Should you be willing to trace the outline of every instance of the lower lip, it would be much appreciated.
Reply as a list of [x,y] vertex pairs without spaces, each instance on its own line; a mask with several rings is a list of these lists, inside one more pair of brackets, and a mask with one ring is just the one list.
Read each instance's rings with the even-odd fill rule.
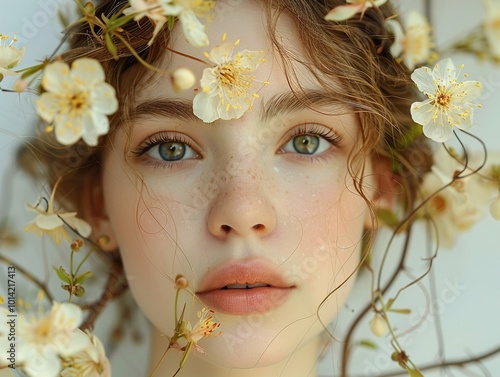
[[236,315],[247,315],[265,313],[273,310],[284,303],[287,299],[291,291],[291,288],[261,287],[249,289],[221,289],[196,294],[204,303],[209,308],[221,313]]

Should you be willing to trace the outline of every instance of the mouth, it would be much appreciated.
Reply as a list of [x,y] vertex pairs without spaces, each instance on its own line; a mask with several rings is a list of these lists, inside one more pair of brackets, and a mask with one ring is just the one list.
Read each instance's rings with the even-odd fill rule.
[[245,262],[239,262],[231,261],[207,273],[203,278],[199,289],[196,293],[206,306],[220,313],[236,315],[248,315],[272,311],[285,302],[295,286],[286,282],[282,275],[266,262],[262,260],[254,260]]

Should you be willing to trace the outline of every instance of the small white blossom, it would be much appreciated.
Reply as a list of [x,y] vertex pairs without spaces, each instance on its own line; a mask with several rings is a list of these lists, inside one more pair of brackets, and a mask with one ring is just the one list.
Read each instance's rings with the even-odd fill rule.
[[111,366],[105,354],[104,348],[101,342],[94,334],[87,330],[86,333],[78,329],[75,331],[80,333],[86,339],[85,346],[82,350],[67,357],[63,360],[65,367],[61,373],[61,377],[111,377]]
[[[61,357],[78,352],[85,346],[85,339],[75,331],[82,321],[82,312],[79,306],[69,303],[62,303],[54,302],[50,312],[46,313],[30,313],[18,312],[16,326],[16,364],[22,365],[22,369],[29,377],[58,377],[62,368]],[[0,349],[8,349],[8,342],[7,337],[0,337]],[[8,320],[6,310],[0,316],[3,327]],[[0,352],[0,362],[6,362],[7,352]]]
[[100,64],[95,60],[87,58],[82,58],[74,61],[71,68],[67,64],[60,62],[49,64],[44,70],[42,85],[45,91],[36,102],[37,112],[40,117],[47,122],[55,124],[55,137],[61,144],[70,145],[82,138],[88,145],[93,146],[97,145],[98,137],[107,133],[109,129],[109,121],[107,116],[116,112],[118,105],[114,88],[104,81],[104,72]]
[[60,243],[63,237],[69,242],[71,239],[66,231],[64,227],[66,223],[78,232],[82,237],[86,238],[90,236],[91,232],[91,226],[86,222],[76,217],[77,212],[54,211],[54,200],[55,194],[59,181],[54,187],[47,205],[47,210],[40,209],[40,201],[36,206],[27,205],[26,208],[31,211],[38,213],[36,217],[25,229],[25,231],[37,233],[40,236],[47,233],[56,244]]
[[[481,219],[485,212],[485,205],[484,198],[488,189],[477,184],[477,175],[468,175],[467,177],[456,180],[452,184],[433,196],[422,209],[426,215],[432,219],[436,228],[440,246],[449,248],[454,245],[459,233],[467,230]],[[463,165],[450,156],[445,149],[441,148],[434,156],[435,163],[432,167],[430,172],[425,175],[421,186],[420,193],[421,200],[427,199],[437,191],[452,181],[457,173],[463,170]]]
[[240,52],[234,53],[234,48],[237,43],[233,44],[227,42],[214,48],[206,55],[212,63],[217,64],[212,68],[205,68],[200,82],[202,89],[195,97],[193,103],[193,111],[195,115],[207,123],[220,119],[226,120],[239,118],[246,111],[252,107],[254,101],[258,96],[253,89],[255,77],[253,73],[264,60],[264,52],[244,50]]
[[458,81],[457,76],[457,69],[450,58],[437,62],[433,70],[427,67],[417,69],[412,73],[411,77],[421,91],[429,97],[426,101],[413,103],[411,107],[411,114],[414,121],[423,126],[423,133],[428,137],[437,142],[445,142],[450,138],[455,127],[465,129],[472,127],[474,108],[481,106],[473,103],[480,95],[483,87],[479,81]]
[[391,19],[386,22],[386,26],[393,34],[395,39],[390,50],[393,56],[402,60],[410,70],[413,70],[417,64],[423,63],[431,59],[433,53],[432,49],[433,45],[430,25],[425,17],[415,10],[411,10],[405,18],[406,34],[403,30],[402,26],[398,21]]
[[0,75],[16,75],[18,74],[11,69],[19,64],[23,57],[26,49],[26,47],[19,49],[15,48],[12,44],[17,40],[14,38],[6,45],[4,45],[4,41],[8,40],[10,36],[0,34]]
[[363,17],[364,12],[369,8],[374,6],[378,7],[384,4],[388,0],[347,0],[347,3],[350,3],[350,5],[344,5],[338,6],[334,8],[325,16],[325,20],[332,21],[343,21],[349,19],[360,12]]
[[495,58],[500,59],[500,0],[483,0],[485,8],[485,17],[484,28],[489,48],[491,53]]

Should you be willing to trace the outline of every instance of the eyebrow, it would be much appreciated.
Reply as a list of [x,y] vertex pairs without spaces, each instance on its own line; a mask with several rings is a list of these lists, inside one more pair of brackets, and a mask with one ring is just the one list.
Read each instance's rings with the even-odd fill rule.
[[279,93],[271,97],[266,103],[262,105],[260,111],[262,120],[265,121],[286,113],[296,112],[301,111],[306,109],[314,111],[324,115],[326,113],[314,107],[322,106],[326,106],[334,110],[341,109],[345,112],[348,108],[346,104],[325,91],[319,90],[304,90],[299,92],[287,92]]
[[[286,113],[296,112],[307,109],[314,111],[320,111],[313,108],[317,106],[325,106],[347,110],[345,103],[335,98],[329,93],[325,91],[315,90],[305,90],[300,92],[284,92],[273,95],[265,104],[261,103],[259,110],[261,121],[264,122]],[[183,120],[188,121],[200,121],[193,113],[193,104],[191,100],[170,98],[158,98],[140,103],[135,109],[131,111],[130,119],[133,120],[158,116]]]
[[193,114],[193,104],[190,100],[167,98],[157,98],[159,99],[148,100],[141,103],[131,111],[130,118],[132,120],[143,118],[156,117],[163,117],[172,118],[189,121],[199,121],[199,118]]

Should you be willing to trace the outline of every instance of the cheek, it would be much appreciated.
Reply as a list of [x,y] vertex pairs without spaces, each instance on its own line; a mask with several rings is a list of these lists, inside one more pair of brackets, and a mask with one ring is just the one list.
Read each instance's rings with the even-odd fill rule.
[[175,234],[173,221],[167,209],[156,201],[153,205],[141,188],[143,184],[141,180],[131,175],[126,175],[122,166],[115,166],[111,163],[106,166],[106,171],[119,172],[123,173],[109,174],[103,176],[104,195],[106,210],[112,225],[114,235],[118,243],[126,274],[132,294],[142,311],[159,330],[165,333],[170,333],[174,325],[174,314],[173,305],[175,294],[174,283],[175,271],[179,272],[184,270],[182,260],[181,250],[175,248],[175,240],[171,235]]

